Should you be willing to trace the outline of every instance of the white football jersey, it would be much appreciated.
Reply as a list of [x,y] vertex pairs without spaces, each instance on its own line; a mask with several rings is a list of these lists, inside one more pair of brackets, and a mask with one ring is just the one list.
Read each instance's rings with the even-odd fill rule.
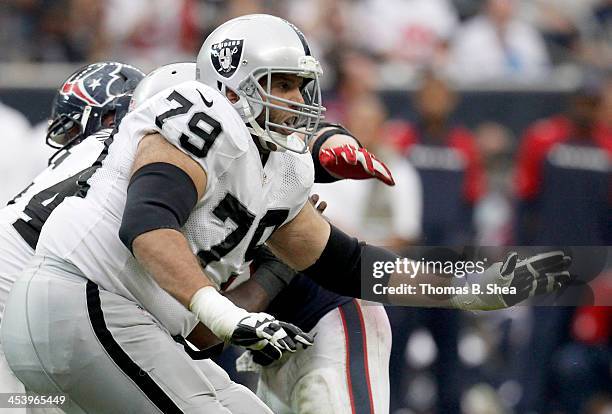
[[211,87],[195,81],[190,81],[158,93],[124,118],[116,134],[107,141],[108,151],[99,168],[88,181],[84,198],[71,197],[53,212],[41,234],[37,253],[61,258],[77,266],[88,278],[104,289],[124,296],[139,303],[150,312],[173,334],[187,335],[197,322],[193,314],[161,288],[144,270],[118,237],[132,166],[140,139],[148,133],[159,132],[173,145],[195,160],[207,173],[207,188],[182,229],[193,251],[199,258],[206,274],[219,288],[224,289],[244,268],[255,246],[264,242],[276,228],[293,219],[305,204],[314,179],[314,170],[310,154],[301,155],[289,152],[272,152],[263,166],[258,150],[243,121],[227,99]]
[[51,213],[66,197],[75,195],[93,171],[95,163],[104,148],[104,142],[111,134],[112,129],[104,129],[84,140],[78,145],[62,151],[56,156],[51,164],[45,169],[20,193],[10,201],[8,205],[0,210],[0,317],[3,312],[5,302],[11,287],[19,273],[23,270],[32,257],[43,225]]

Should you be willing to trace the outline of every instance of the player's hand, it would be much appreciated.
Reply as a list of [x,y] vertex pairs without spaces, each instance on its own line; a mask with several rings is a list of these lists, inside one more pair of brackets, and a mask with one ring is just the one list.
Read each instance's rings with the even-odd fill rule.
[[554,251],[536,255],[518,262],[515,269],[511,286],[517,289],[517,295],[505,295],[504,300],[507,305],[511,306],[533,296],[551,292],[560,288],[571,281],[571,276],[568,270],[571,263],[571,257],[567,256],[563,251]]
[[[250,371],[255,370],[252,364],[254,363],[260,366],[268,366],[279,360],[280,356],[276,357],[272,356],[268,353],[256,350],[249,350],[242,355],[239,363],[237,360],[237,366],[243,367],[238,371]],[[291,332],[296,343],[301,343],[304,349],[314,344],[314,335],[305,333],[295,326],[284,322],[281,323],[287,332]]]
[[283,322],[278,321],[272,316],[265,313],[251,313],[238,323],[230,338],[229,342],[236,345],[260,352],[267,357],[275,360],[280,358],[285,351],[294,353],[297,349],[297,343],[301,343],[304,347],[312,345],[313,341],[312,337],[304,333],[296,326]]
[[[509,307],[535,295],[548,293],[560,288],[571,280],[570,274],[567,270],[572,260],[561,251],[554,251],[536,255],[519,262],[517,253],[512,253],[502,262],[495,263],[481,274],[469,275],[466,280],[469,293],[458,295],[452,300],[457,308],[469,310],[494,310]],[[488,293],[491,287],[497,288],[496,293]],[[510,293],[503,293],[504,287]]]
[[312,194],[309,198],[310,203],[312,204],[319,213],[323,213],[327,207],[327,202],[323,200],[322,199],[319,203],[320,197],[318,194]]
[[383,162],[379,160],[365,148],[360,148],[350,145],[343,145],[343,146],[324,149],[319,152],[319,160],[321,165],[332,174],[340,178],[357,179],[364,179],[375,178],[390,186],[396,185],[389,169]]

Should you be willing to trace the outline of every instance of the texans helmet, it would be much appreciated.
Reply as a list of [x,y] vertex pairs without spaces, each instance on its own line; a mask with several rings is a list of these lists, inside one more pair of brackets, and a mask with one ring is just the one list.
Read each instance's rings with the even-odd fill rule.
[[52,106],[52,112],[46,137],[46,143],[52,147],[61,149],[76,144],[89,135],[105,127],[113,126],[127,113],[126,95],[130,95],[144,76],[143,72],[132,66],[117,62],[97,62],[81,68],[72,74],[62,85],[55,96]]

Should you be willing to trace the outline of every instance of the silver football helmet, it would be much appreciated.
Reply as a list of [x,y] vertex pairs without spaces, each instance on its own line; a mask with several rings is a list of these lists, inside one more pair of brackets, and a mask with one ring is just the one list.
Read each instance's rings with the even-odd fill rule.
[[[310,53],[310,49],[301,31],[285,20],[271,15],[257,14],[235,18],[219,26],[205,41],[197,57],[196,79],[218,90],[225,95],[228,88],[238,94],[238,100],[233,104],[252,134],[259,137],[261,145],[271,150],[289,150],[301,153],[308,152],[308,143],[316,133],[319,121],[323,118],[324,108],[321,104],[321,93],[319,81],[322,71],[320,64]],[[296,102],[276,96],[271,93],[271,83],[272,75],[277,73],[292,74],[304,78],[301,90],[305,103]],[[286,111],[291,114],[291,122],[277,123],[270,119],[270,109]],[[259,82],[266,77],[265,88]],[[263,119],[261,123],[256,122],[258,118]],[[279,131],[289,132],[288,136]]]
[[144,78],[138,85],[134,91],[132,99],[130,103],[130,111],[136,108],[149,98],[165,89],[187,81],[191,81],[195,80],[196,65],[195,62],[183,62],[181,63],[175,63],[162,66],[154,70],[144,77]]

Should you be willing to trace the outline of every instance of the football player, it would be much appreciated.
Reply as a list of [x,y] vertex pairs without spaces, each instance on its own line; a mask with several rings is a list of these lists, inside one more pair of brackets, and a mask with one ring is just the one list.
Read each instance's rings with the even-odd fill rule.
[[[261,354],[245,354],[240,362],[241,368],[261,371],[258,395],[275,413],[298,413],[310,410],[319,413],[349,413],[355,405],[372,407],[379,413],[388,412],[389,390],[388,364],[391,342],[389,323],[382,306],[357,300],[327,291],[302,274],[294,277],[295,272],[283,264],[263,246],[254,253],[251,269],[256,269],[248,282],[224,293],[233,303],[250,311],[265,311],[280,319],[289,321],[319,338],[314,345],[303,352],[297,352],[277,363]],[[315,172],[315,182],[331,182],[343,178],[363,179],[376,178],[389,185],[394,185],[393,177],[387,167],[366,149],[342,125],[321,123],[311,145]],[[174,65],[168,65],[158,69],[141,83],[133,98],[135,104],[169,86],[177,86],[181,79],[172,76]],[[207,343],[202,336],[187,338],[206,348],[216,343],[212,335]],[[312,393],[310,387],[316,381],[317,393]],[[317,207],[321,212],[326,208],[322,201]],[[336,340],[339,332],[343,333],[345,340]],[[310,200],[316,205],[318,198],[315,194]]]
[[[296,327],[262,313],[249,313],[218,293],[229,285],[261,243],[266,242],[278,257],[323,286],[346,296],[361,296],[360,264],[363,257],[394,261],[396,256],[383,249],[361,244],[327,223],[306,200],[315,175],[307,144],[316,133],[323,111],[318,83],[321,70],[301,32],[285,20],[267,15],[251,15],[234,19],[218,27],[205,41],[197,60],[197,81],[186,82],[152,96],[123,119],[95,173],[89,178],[81,197],[70,197],[57,207],[41,232],[34,262],[13,286],[6,308],[2,328],[2,340],[10,367],[28,388],[40,393],[63,392],[70,394],[72,412],[229,412],[207,378],[176,344],[172,336],[187,336],[200,321],[222,340],[263,352],[268,358],[297,350],[296,341],[310,346],[311,338]],[[560,271],[551,275],[531,266],[527,276],[514,274],[518,259],[514,255],[490,267],[479,280],[468,280],[472,284],[498,282],[503,285],[516,285],[527,297],[557,287],[567,275]],[[489,309],[509,306],[506,297],[459,296],[445,302],[414,294],[404,300],[411,305],[454,306],[469,309]],[[270,412],[256,399],[244,399],[244,412]],[[302,92],[309,82],[314,82],[314,97],[306,103]],[[562,252],[548,257],[559,268],[567,262]],[[422,275],[434,284],[449,285],[449,279]],[[381,281],[393,285],[404,281],[400,274]]]
[[[85,182],[93,170],[96,161],[105,148],[105,141],[127,112],[132,92],[144,75],[139,69],[119,62],[97,62],[78,69],[60,87],[54,99],[46,139],[47,144],[58,150],[49,161],[49,167],[36,177],[31,184],[0,210],[0,244],[4,253],[0,256],[0,320],[10,290],[17,276],[26,266],[33,256],[41,229],[51,212],[67,197],[77,194],[80,189],[79,181]],[[6,364],[0,346],[0,392],[24,392],[23,386],[14,376]]]

